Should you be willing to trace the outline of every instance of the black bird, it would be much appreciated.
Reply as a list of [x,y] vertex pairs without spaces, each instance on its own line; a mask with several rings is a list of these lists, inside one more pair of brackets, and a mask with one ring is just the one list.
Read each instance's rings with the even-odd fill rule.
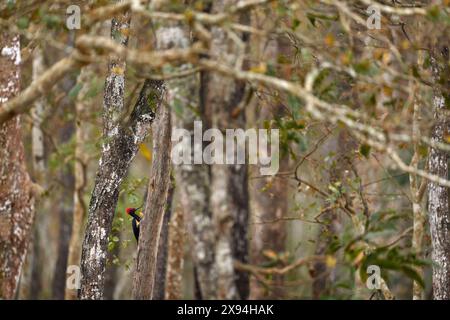
[[138,242],[139,238],[140,229],[139,226],[141,220],[141,216],[139,215],[137,211],[140,208],[126,208],[126,213],[132,217],[133,217],[132,222],[132,226],[133,232],[137,242]]

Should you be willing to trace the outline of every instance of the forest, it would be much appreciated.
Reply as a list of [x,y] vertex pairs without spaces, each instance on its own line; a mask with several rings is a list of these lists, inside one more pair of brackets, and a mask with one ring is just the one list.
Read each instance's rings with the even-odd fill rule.
[[450,300],[450,185],[449,166],[450,144],[450,0],[6,0],[0,1],[0,300]]

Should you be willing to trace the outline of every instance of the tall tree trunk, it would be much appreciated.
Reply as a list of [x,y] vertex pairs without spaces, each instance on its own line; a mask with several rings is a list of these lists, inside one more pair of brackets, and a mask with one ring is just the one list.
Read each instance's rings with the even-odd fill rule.
[[[32,193],[32,185],[26,168],[24,147],[22,140],[20,115],[0,125],[0,256],[0,299],[11,299],[15,296],[23,265],[28,247],[31,234],[31,228],[34,216],[34,197]],[[2,68],[0,75],[0,103],[5,103],[18,93],[20,80],[20,39],[18,35],[9,35],[3,30],[0,34],[0,64]]]
[[[235,218],[231,232],[232,232],[232,247],[233,260],[237,260],[243,263],[248,263],[249,259],[248,254],[248,235],[249,213],[250,210],[249,205],[248,182],[248,165],[232,165],[230,173],[228,191],[232,199],[231,207],[235,215]],[[235,283],[238,293],[240,299],[248,299],[250,291],[249,274],[245,271],[235,269]]]
[[[253,170],[255,178],[250,181],[250,194],[252,207],[251,212],[252,216],[251,239],[251,252],[250,256],[252,265],[263,265],[271,262],[263,251],[268,250],[277,253],[283,253],[286,249],[286,240],[287,236],[286,223],[281,218],[287,215],[289,205],[288,201],[289,187],[287,180],[278,177],[261,177],[259,171],[259,166],[255,166]],[[257,279],[253,278],[250,283],[250,299],[283,299],[283,287],[284,275],[273,275],[272,280],[276,286],[267,289],[261,285]],[[281,37],[276,40],[271,41],[267,46],[267,59],[275,61],[280,55],[289,56],[291,49],[291,45],[289,41],[286,37]],[[274,102],[273,106],[265,108],[256,113],[256,124],[261,128],[264,121],[283,116],[283,106],[276,102]],[[280,161],[279,171],[283,172],[287,171],[289,161],[288,157],[283,157]],[[265,50],[266,44],[264,41],[264,49],[262,44],[260,51]],[[256,112],[261,107],[255,106]]]
[[[67,195],[71,195],[71,193],[67,193],[63,198],[66,198],[59,209],[59,213],[60,221],[59,220],[58,244],[57,257],[53,276],[52,289],[52,298],[56,300],[64,300],[65,293],[67,262],[69,247],[70,238],[70,234],[72,222],[71,215],[72,211],[72,207],[66,203],[67,199]],[[68,188],[65,190],[70,190],[74,188]],[[67,174],[70,176],[72,174]]]
[[[43,209],[43,205],[39,200],[36,202],[35,215],[35,220],[33,228],[32,245],[29,249],[20,286],[20,296],[25,299],[37,299],[41,288],[41,273],[39,269],[41,267],[40,240],[39,232],[41,232],[42,227],[42,223],[39,211]],[[34,101],[34,106],[31,111],[32,123],[31,143],[32,161],[32,175],[36,183],[43,187],[45,175],[45,157],[44,134],[42,127],[45,105],[45,100],[42,96]],[[35,81],[45,70],[42,51],[38,46],[34,52],[32,66],[32,80]]]
[[[145,81],[137,102],[130,116],[126,117],[127,111],[124,107],[125,73],[125,63],[122,59],[116,60],[112,59],[109,64],[108,74],[105,84],[103,122],[104,120],[102,153],[89,207],[89,213],[85,236],[82,249],[81,266],[82,275],[80,297],[82,299],[102,299],[104,288],[104,276],[106,265],[108,238],[110,234],[114,214],[118,199],[120,186],[137,151],[140,144],[148,132],[154,117],[154,111],[160,105],[162,94],[164,90],[161,81]],[[125,13],[118,18],[112,19],[111,38],[121,45],[126,45],[128,41],[129,27],[130,22],[129,13]]]
[[[235,270],[233,264],[235,259],[244,263],[248,263],[248,243],[247,234],[249,211],[247,180],[247,165],[235,165],[213,164],[211,172],[211,208],[215,226],[216,238],[215,259],[217,271],[218,287],[217,294],[219,299],[247,299],[249,292],[249,281],[247,273]],[[205,105],[212,116],[212,126],[224,130],[228,128],[245,128],[245,83],[229,78],[225,78],[219,74],[211,73],[208,77]],[[242,47],[237,45],[221,27],[213,27],[211,31],[212,37],[210,52],[213,58],[229,65],[241,68],[243,63],[245,52],[241,51]],[[223,12],[227,7],[236,1],[215,1],[212,8],[213,13]],[[243,36],[241,41],[245,43],[247,39]]]
[[144,216],[140,224],[140,233],[136,263],[136,269],[133,284],[133,296],[135,299],[146,300],[153,299],[154,295],[155,279],[157,267],[157,258],[161,231],[164,215],[166,210],[170,180],[171,160],[170,154],[171,150],[171,128],[170,111],[167,104],[163,103],[157,108],[155,121],[152,126],[153,140],[153,153],[150,178]]
[[[73,167],[69,165],[63,164],[58,170],[58,173],[63,189],[57,200],[60,204],[51,206],[58,208],[59,224],[59,232],[58,239],[57,256],[54,273],[53,272],[52,295],[53,299],[59,300],[63,300],[65,295],[66,273],[69,250],[69,246],[73,221],[72,217],[74,180],[74,176]],[[58,134],[58,144],[62,145],[70,143],[75,130],[74,121],[69,121],[63,124]],[[72,99],[68,95],[61,100],[58,111],[63,115],[74,109],[74,104]],[[65,92],[70,92],[76,83],[76,79],[72,76],[68,75],[63,80],[61,84],[61,89]]]
[[[422,259],[423,251],[423,242],[424,230],[426,219],[422,202],[423,194],[421,185],[425,181],[419,181],[417,175],[410,174],[410,188],[412,205],[413,215],[413,227],[412,246],[412,250],[416,255],[418,259]],[[412,133],[414,144],[414,153],[410,165],[418,169],[420,158],[419,142],[420,130],[419,124],[420,114],[420,106],[418,101],[416,100],[413,108],[413,124]],[[423,289],[420,283],[414,280],[413,285],[413,300],[422,300]],[[423,267],[417,267],[416,269],[419,275],[423,277]]]
[[[204,164],[182,164],[173,166],[177,189],[186,219],[192,246],[192,255],[202,299],[212,299],[217,298],[216,274],[214,254],[215,242],[212,219],[209,204],[210,187],[209,168]],[[194,121],[203,121],[200,103],[200,80],[198,72],[187,76],[166,81],[167,91],[167,101],[171,108],[173,128],[184,129],[189,133],[189,139],[194,135]],[[187,30],[180,25],[164,23],[157,31],[157,46],[160,50],[172,47],[181,48],[187,48],[190,42]],[[194,152],[201,152],[202,144],[195,141],[193,145],[189,140],[190,157],[194,161]],[[194,67],[187,63],[175,68],[174,73],[185,72]]]
[[[263,265],[271,261],[264,254],[265,251],[270,251],[278,254],[283,253],[286,249],[286,236],[285,223],[281,218],[287,215],[288,209],[288,188],[286,184],[286,180],[279,178],[258,177],[251,183],[253,211],[254,218],[252,220],[254,224],[252,228],[251,259],[252,264],[257,265]],[[283,283],[283,275],[274,275],[272,279],[276,286],[273,288],[265,289],[255,278],[251,282],[250,299],[281,299],[283,296],[283,291],[281,287]],[[287,167],[287,158],[280,161],[280,170]]]
[[[161,108],[164,88],[160,81],[146,80],[130,118],[122,124],[114,124],[112,114],[106,115],[105,120],[110,122],[105,127],[105,135],[106,139],[103,146],[103,151],[89,208],[89,214],[85,237],[82,250],[81,267],[82,276],[80,298],[85,299],[103,299],[104,275],[106,264],[106,255],[108,239],[111,229],[114,212],[117,204],[120,184],[125,176],[132,160],[137,152],[139,147],[148,132],[155,115],[153,110]],[[109,95],[111,91],[107,86],[105,95]],[[117,93],[117,90],[112,90]]]
[[[69,250],[67,266],[79,266],[81,255],[81,238],[82,228],[86,212],[86,205],[83,199],[83,195],[86,187],[86,170],[87,156],[84,151],[84,145],[87,140],[87,133],[83,122],[83,115],[86,109],[86,103],[84,100],[89,88],[87,85],[92,74],[91,69],[86,66],[81,72],[76,83],[81,86],[75,105],[75,152],[74,175],[73,211],[71,236],[69,244]],[[78,294],[77,290],[66,288],[65,293],[65,299],[70,300],[75,300]]]
[[[430,229],[432,244],[433,276],[433,298],[437,300],[446,300],[450,299],[450,218],[449,195],[449,188],[440,185],[435,183],[429,182],[428,187],[428,206]],[[442,50],[436,49],[433,54],[432,61],[433,74],[435,78],[434,98],[433,103],[435,122],[431,131],[431,140],[434,142],[444,142],[449,133],[448,106],[446,108],[445,96],[450,97],[448,90],[449,85],[447,76],[449,71],[448,62],[449,60],[448,47],[443,47]],[[428,164],[430,173],[446,179],[448,179],[449,169],[449,155],[447,151],[431,148],[430,150]],[[440,88],[442,84],[444,89]]]
[[[44,134],[42,129],[43,115],[44,117],[45,100],[41,97],[34,102],[34,107],[31,112],[32,119],[33,123],[32,128],[32,153],[33,173],[37,182],[42,184],[45,172],[45,157]],[[36,48],[33,59],[33,66],[32,77],[34,81],[44,72],[45,68],[42,50],[40,48]]]

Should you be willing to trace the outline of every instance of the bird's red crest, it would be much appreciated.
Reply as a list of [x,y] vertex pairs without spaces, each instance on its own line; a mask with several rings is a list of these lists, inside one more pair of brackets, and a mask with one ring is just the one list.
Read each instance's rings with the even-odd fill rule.
[[134,208],[126,208],[126,212],[127,214],[131,214],[135,212],[137,210]]

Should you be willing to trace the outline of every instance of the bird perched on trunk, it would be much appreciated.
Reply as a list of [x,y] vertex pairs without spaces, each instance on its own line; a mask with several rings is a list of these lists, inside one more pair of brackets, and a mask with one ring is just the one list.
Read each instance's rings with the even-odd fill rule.
[[137,211],[140,209],[138,208],[126,208],[126,213],[132,217],[132,225],[133,233],[135,237],[137,242],[138,242],[139,238],[139,234],[140,230],[139,225],[142,218],[142,213]]

